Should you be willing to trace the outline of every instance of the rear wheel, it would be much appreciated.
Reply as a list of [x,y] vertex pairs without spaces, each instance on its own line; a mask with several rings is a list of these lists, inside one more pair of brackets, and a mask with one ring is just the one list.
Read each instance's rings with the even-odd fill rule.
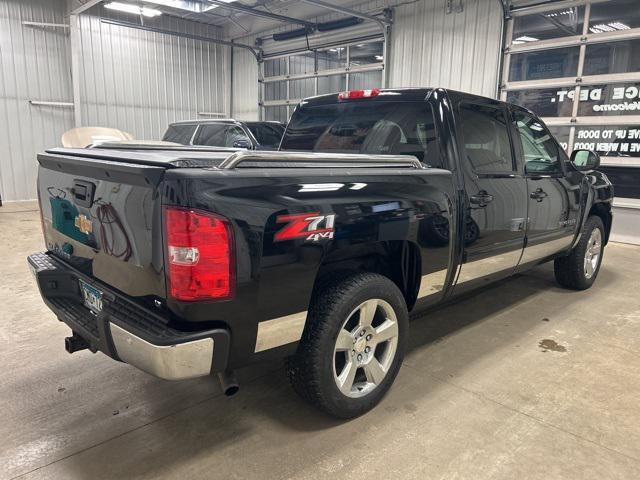
[[386,277],[376,274],[364,273],[348,277],[318,290],[310,307],[307,326],[297,352],[289,361],[288,374],[293,387],[301,396],[329,414],[342,418],[351,418],[363,414],[375,406],[389,389],[395,378],[401,365],[405,349],[408,315],[404,297],[396,285]]
[[604,226],[600,217],[592,216],[586,220],[579,242],[568,256],[556,259],[554,263],[554,270],[556,279],[560,285],[570,289],[583,290],[589,288],[594,282],[598,274],[602,260],[604,247]]

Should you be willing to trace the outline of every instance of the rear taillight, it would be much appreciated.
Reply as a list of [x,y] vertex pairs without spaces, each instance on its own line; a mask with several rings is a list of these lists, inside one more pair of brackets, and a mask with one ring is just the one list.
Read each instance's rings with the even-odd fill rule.
[[338,93],[338,98],[341,100],[359,99],[364,98],[369,98],[378,96],[380,92],[380,88],[376,88],[368,90],[351,90]]
[[166,242],[168,291],[170,297],[183,301],[221,300],[230,298],[234,295],[235,269],[232,229],[228,220],[215,214],[180,208],[166,207],[164,213]]

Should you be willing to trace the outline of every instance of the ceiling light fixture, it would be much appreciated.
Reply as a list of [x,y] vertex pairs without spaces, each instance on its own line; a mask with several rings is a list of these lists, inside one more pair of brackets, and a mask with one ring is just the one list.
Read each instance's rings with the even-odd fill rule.
[[161,11],[154,9],[131,4],[124,3],[118,2],[112,2],[105,5],[105,8],[118,11],[149,17],[155,17],[161,15],[162,13]]
[[616,31],[621,30],[628,30],[631,28],[627,24],[617,21],[615,22],[611,22],[607,24],[598,24],[593,26],[589,28],[590,32],[595,33],[599,33]]
[[517,38],[512,41],[512,44],[516,45],[525,43],[539,41],[539,39],[534,37],[524,35]]

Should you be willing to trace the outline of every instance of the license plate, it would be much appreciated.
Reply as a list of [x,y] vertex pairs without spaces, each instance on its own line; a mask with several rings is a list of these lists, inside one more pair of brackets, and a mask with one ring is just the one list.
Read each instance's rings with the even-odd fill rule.
[[79,280],[80,289],[82,293],[85,306],[95,313],[101,312],[103,307],[102,303],[102,299],[103,293],[98,290],[97,289],[81,280]]

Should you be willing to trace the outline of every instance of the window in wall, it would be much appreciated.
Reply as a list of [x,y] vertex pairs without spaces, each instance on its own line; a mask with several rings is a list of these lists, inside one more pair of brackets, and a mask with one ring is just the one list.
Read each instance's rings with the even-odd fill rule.
[[369,72],[353,73],[349,75],[349,89],[367,89],[380,88],[382,84],[382,71],[373,71]]
[[287,97],[287,81],[283,81],[269,82],[265,82],[264,93],[265,91],[265,99],[266,101],[286,99]]
[[560,158],[560,154],[558,146],[551,135],[546,129],[538,120],[523,112],[516,112],[514,115],[519,136],[523,148],[525,168],[526,173],[548,174],[561,173]]
[[538,89],[510,91],[507,96],[507,101],[513,103],[517,104],[532,111],[541,117],[572,117],[573,99],[575,95],[575,88],[568,89],[556,88]]
[[320,77],[318,79],[318,95],[338,92],[346,90],[346,74],[342,74],[340,75],[336,75]]
[[318,67],[318,71],[345,68],[347,65],[347,46],[343,47],[335,47],[324,50],[317,50]]
[[[506,89],[502,93],[502,98],[521,104],[541,116],[546,121],[551,118],[557,119],[550,130],[568,153],[575,149],[595,150],[605,158],[603,165],[613,182],[616,196],[628,196],[624,185],[628,185],[628,178],[621,184],[623,176],[616,176],[614,170],[619,167],[606,166],[607,162],[616,164],[635,165],[635,169],[626,167],[630,171],[640,172],[640,129],[638,123],[640,116],[640,0],[582,0],[583,6],[573,7],[576,17],[574,22],[568,21],[570,14],[558,15],[565,9],[552,6],[551,1],[547,10],[537,9],[537,13],[519,17],[515,11],[511,27],[514,36],[505,40],[505,47],[512,47],[506,54],[510,66],[506,74]],[[578,30],[583,18],[585,36]],[[636,174],[633,181],[640,186],[640,174]],[[579,52],[584,52],[584,62],[578,62]],[[599,77],[596,84],[592,84],[594,75]],[[553,27],[548,25],[548,20],[555,22]],[[599,117],[608,117],[610,121],[604,121]]]
[[640,157],[640,125],[620,125],[616,126],[600,126],[576,127],[574,149],[581,149],[594,150],[603,156],[612,157]]
[[367,89],[381,87],[383,82],[382,64],[384,47],[384,42],[380,40],[366,40],[360,43],[333,46],[294,54],[279,58],[269,58],[263,63],[264,83],[262,101],[270,103],[269,107],[287,106],[287,115],[273,109],[269,113],[273,118],[286,120],[298,100],[312,96],[339,92],[348,89]]
[[309,79],[291,80],[289,84],[289,99],[301,99],[316,95],[315,94],[315,78],[307,78]]
[[497,173],[514,171],[514,166],[506,119],[504,109],[490,106],[462,103],[460,107],[460,117],[465,148],[466,156],[474,170],[479,173]]
[[622,83],[616,84],[584,86],[580,87],[580,91],[578,111],[578,116],[615,116],[636,115],[640,115],[640,83]]
[[349,67],[356,67],[383,62],[383,42],[373,42],[371,43],[363,43],[349,46]]
[[[586,48],[585,61],[583,75],[594,75],[616,73],[624,73],[640,71],[640,39],[622,41],[607,43],[587,45]],[[640,9],[640,2],[637,7]]]
[[513,37],[512,44],[516,45],[551,39],[560,38],[575,35],[582,35],[584,20],[584,6],[568,7],[543,13],[539,13],[514,18]]
[[286,58],[276,58],[274,59],[268,59],[264,61],[264,73],[265,77],[287,75],[287,65]]
[[573,76],[577,75],[579,55],[579,47],[571,47],[548,49],[542,51],[538,51],[513,54],[511,58],[509,77],[509,81],[516,81],[537,80]]
[[616,0],[598,3],[592,3],[588,29],[590,33],[598,34],[599,33],[626,30],[640,27],[640,8],[637,0]]
[[298,54],[292,55],[288,57],[289,65],[289,74],[293,75],[300,74],[309,74],[315,72],[315,53],[311,51]]

